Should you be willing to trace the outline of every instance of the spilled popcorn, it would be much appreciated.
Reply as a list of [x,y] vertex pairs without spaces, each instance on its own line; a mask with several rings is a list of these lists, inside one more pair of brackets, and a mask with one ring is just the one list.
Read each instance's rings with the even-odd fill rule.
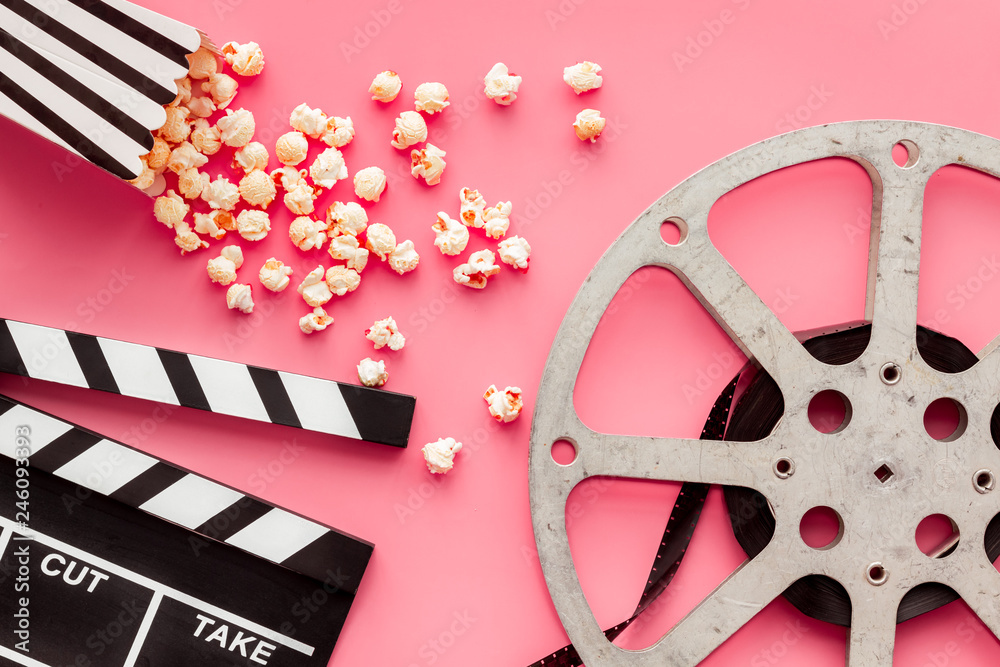
[[471,254],[468,262],[456,267],[453,271],[454,280],[458,283],[474,289],[484,289],[487,283],[487,279],[499,273],[500,267],[494,264],[495,256],[492,251],[485,249]]
[[327,211],[327,222],[332,236],[345,235],[356,236],[366,230],[368,223],[368,217],[365,209],[355,202],[334,202]]
[[531,252],[531,248],[527,241],[523,238],[515,235],[501,241],[498,247],[498,251],[501,261],[522,272],[527,272]]
[[322,331],[335,321],[322,307],[316,306],[312,312],[300,318],[299,323],[299,327],[302,332],[306,334],[310,334],[316,331]]
[[282,164],[286,166],[296,166],[305,160],[307,156],[309,146],[305,136],[302,132],[292,131],[282,135],[277,139],[275,147],[275,155]]
[[421,115],[415,111],[403,111],[395,121],[395,127],[390,144],[397,149],[404,149],[410,146],[426,141],[428,136],[426,123]]
[[421,83],[416,89],[414,94],[416,111],[424,112],[432,115],[443,110],[445,107],[449,106],[449,94],[447,88],[442,84],[438,82]]
[[232,41],[223,45],[221,52],[226,61],[238,75],[253,76],[260,74],[264,66],[264,55],[259,45],[255,42],[249,42],[243,45]]
[[523,408],[522,393],[520,388],[508,386],[503,392],[498,391],[496,385],[491,385],[486,391],[483,396],[488,405],[489,412],[498,422],[507,423],[511,422],[518,418]]
[[388,379],[388,373],[385,367],[385,362],[381,360],[376,362],[370,358],[366,358],[361,360],[357,366],[358,378],[364,386],[371,387],[379,387],[384,385]]
[[506,106],[511,104],[516,98],[519,87],[522,81],[522,77],[510,73],[506,65],[502,62],[494,65],[484,78],[485,87],[484,91],[487,96],[498,104]]
[[445,474],[454,468],[454,457],[462,447],[461,443],[452,438],[448,437],[425,445],[422,450],[428,469],[431,473],[438,474]]
[[289,228],[289,236],[292,244],[301,250],[306,251],[314,249],[321,249],[326,240],[326,224],[307,216],[299,216],[294,219]]
[[580,140],[585,141],[595,142],[605,128],[606,119],[600,116],[600,112],[594,109],[585,109],[579,112],[573,125],[575,133]]
[[312,163],[309,170],[309,174],[315,184],[324,188],[331,188],[337,181],[348,178],[348,170],[342,153],[336,147],[330,147],[321,152]]
[[383,169],[373,166],[362,169],[355,174],[354,180],[355,192],[359,198],[374,202],[378,202],[381,195],[385,190],[387,181]]
[[[361,201],[378,202],[388,185],[385,170],[375,166],[348,171],[348,158],[340,151],[356,137],[351,116],[333,116],[302,102],[290,112],[287,132],[268,127],[269,145],[253,140],[257,127],[253,112],[234,103],[246,78],[261,73],[265,58],[258,44],[230,42],[223,46],[221,58],[204,48],[189,57],[189,75],[177,81],[177,97],[165,108],[165,125],[155,133],[152,150],[142,158],[143,171],[134,185],[163,188],[161,174],[176,175],[176,185],[154,201],[154,217],[173,231],[175,243],[183,254],[209,246],[205,239],[222,240],[230,231],[251,242],[265,239],[273,224],[288,225],[289,242],[303,252],[326,251],[335,263],[328,269],[321,264],[303,276],[296,289],[311,310],[297,320],[304,334],[326,330],[334,321],[323,306],[358,289],[372,253],[401,276],[417,269],[421,259],[413,240],[399,241],[386,223],[369,224],[368,213],[358,201],[335,201],[317,213],[317,199],[327,190],[348,187],[336,184],[353,174],[354,193]],[[441,210],[433,226],[435,246],[447,257],[465,253],[472,229],[482,229],[485,236],[498,242],[499,261],[523,272],[527,270],[532,247],[521,236],[506,236],[511,227],[512,201],[500,201],[490,206],[479,190],[462,187],[456,218]],[[447,152],[428,142],[428,119],[450,106],[448,88],[433,80],[415,87],[412,109],[397,113],[390,144],[400,150],[410,149],[410,174],[430,186],[441,183]],[[252,314],[254,306],[251,286],[236,281],[245,257],[239,245],[227,245],[204,265],[210,281],[227,287],[227,307]],[[452,272],[455,282],[480,290],[501,270],[493,250],[474,251]],[[483,79],[487,96],[502,106],[515,101],[522,79],[498,62]],[[521,412],[520,390],[511,386],[501,393],[493,386],[485,396],[492,415],[500,421],[510,422]],[[375,322],[365,333],[376,349],[402,350],[406,341],[392,316]],[[429,469],[440,474],[450,470],[461,444],[448,437],[423,448]],[[564,80],[578,94],[601,86],[600,66],[586,61],[564,69]],[[258,270],[259,283],[268,291],[281,292],[291,284],[292,268],[272,256]],[[399,74],[387,70],[375,76],[369,89],[373,101],[392,102],[403,90]],[[383,386],[388,377],[384,362],[366,358],[357,365],[359,381],[369,387]],[[574,129],[598,137],[605,121],[595,110],[583,111]],[[266,211],[279,194],[292,215],[280,222]],[[218,174],[208,166],[210,156],[219,155],[232,172]],[[308,156],[318,141],[323,145],[310,164]]]
[[247,314],[252,313],[254,306],[251,286],[239,283],[235,283],[229,287],[226,296],[227,305],[229,309],[236,309]]
[[245,209],[239,213],[236,219],[236,228],[241,237],[250,241],[259,241],[266,237],[270,229],[270,219],[268,214],[264,211],[252,209]]
[[242,265],[244,260],[242,251],[239,246],[231,245],[223,248],[219,257],[208,260],[207,267],[207,271],[210,279],[214,282],[224,286],[228,286],[236,280],[236,272]]
[[503,237],[506,233],[510,225],[509,217],[512,212],[512,203],[509,201],[505,202],[500,202],[493,207],[488,208],[483,212],[484,230],[487,236],[495,240]]
[[467,227],[457,221],[450,218],[444,211],[437,213],[437,220],[432,226],[436,237],[434,243],[444,255],[457,255],[464,251],[469,240],[469,232]]
[[486,203],[482,195],[476,190],[465,187],[460,190],[460,216],[462,221],[466,226],[476,228],[482,228],[484,224],[484,214]]
[[281,261],[271,256],[260,269],[258,277],[262,285],[269,290],[275,292],[281,292],[289,285],[290,281],[289,277],[293,272],[292,268],[284,265]]
[[299,293],[310,307],[315,307],[324,305],[332,299],[333,294],[325,280],[325,268],[321,265],[309,273],[303,280],[297,289]]
[[403,348],[405,344],[405,338],[398,328],[394,319],[390,316],[382,320],[378,320],[369,329],[365,331],[366,338],[374,343],[375,349],[380,349],[388,345],[391,350],[397,351]]
[[387,260],[389,255],[396,249],[396,240],[394,232],[386,225],[381,223],[374,223],[367,228],[367,235],[366,248],[377,256],[383,261]]
[[447,153],[428,142],[423,149],[415,149],[411,151],[411,175],[415,178],[423,178],[427,185],[435,185],[439,183],[446,165],[444,157]]
[[564,68],[563,78],[564,82],[572,88],[577,95],[601,87],[603,83],[603,77],[599,74],[602,69],[598,64],[588,61],[584,61]]
[[395,71],[387,70],[376,75],[368,91],[372,96],[372,100],[387,103],[393,101],[398,95],[402,87],[402,83],[399,76]]
[[336,296],[342,296],[357,289],[360,285],[360,276],[357,271],[341,266],[332,266],[326,273],[325,279],[329,290]]

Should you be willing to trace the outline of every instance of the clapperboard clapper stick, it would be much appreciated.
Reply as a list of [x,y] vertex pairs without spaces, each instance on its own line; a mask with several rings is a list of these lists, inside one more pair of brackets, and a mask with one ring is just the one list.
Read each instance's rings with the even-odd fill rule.
[[407,446],[416,398],[387,391],[247,365],[10,320],[0,319],[0,371],[49,381],[182,406],[399,447]]
[[326,667],[374,548],[371,544],[279,508],[0,395],[0,497],[11,499],[0,504],[0,565],[7,590],[0,594],[0,663],[39,667],[82,665],[125,667],[185,665],[223,667]]
[[186,55],[195,52],[202,44],[214,48],[204,35],[196,29],[123,0],[0,0],[0,113],[71,152],[124,179],[134,179],[143,171],[139,157],[150,151],[154,143],[151,131],[162,127],[166,118],[163,105],[170,103],[178,93],[174,81],[186,76],[189,66]]

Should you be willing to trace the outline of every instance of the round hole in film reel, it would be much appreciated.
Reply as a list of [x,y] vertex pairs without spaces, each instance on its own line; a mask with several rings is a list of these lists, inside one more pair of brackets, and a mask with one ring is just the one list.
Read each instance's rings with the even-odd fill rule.
[[[993,472],[1000,466],[994,417],[1000,392],[1000,352],[973,355],[957,367],[944,367],[928,349],[929,332],[916,326],[923,197],[927,182],[939,168],[956,163],[1000,176],[1000,141],[945,126],[899,121],[857,121],[806,129],[766,140],[720,160],[677,186],[648,208],[608,249],[572,303],[554,341],[538,395],[532,429],[529,470],[532,517],[539,556],[553,602],[580,658],[587,666],[697,665],[769,603],[810,578],[823,578],[843,603],[840,622],[850,626],[846,660],[851,667],[892,664],[896,622],[918,594],[928,609],[960,596],[994,634],[1000,634],[1000,576],[992,562],[1000,551]],[[763,499],[771,523],[757,545],[741,544],[751,557],[652,647],[630,652],[611,643],[588,607],[569,551],[564,502],[578,482],[597,476],[668,480],[741,489]],[[601,316],[630,274],[647,265],[674,271],[773,386],[784,403],[780,418],[742,441],[646,437],[598,433],[585,426],[574,409],[572,388]],[[720,197],[765,173],[827,157],[848,157],[864,167],[873,185],[872,241],[863,334],[855,335],[858,351],[847,358],[826,357],[799,342],[754,293],[708,238],[708,212]],[[801,519],[814,508],[834,508],[841,530],[821,548],[805,543],[799,530]],[[834,429],[818,429],[809,419],[809,405],[822,392],[832,392],[845,403],[844,419]],[[923,550],[911,529],[933,513],[946,516],[960,536]],[[930,433],[924,422],[928,407],[945,399],[959,417],[950,433]],[[576,457],[567,465],[553,463],[549,446],[560,439],[574,442]],[[943,453],[960,484],[937,485],[933,476]],[[817,454],[832,437],[843,455],[836,462]]]

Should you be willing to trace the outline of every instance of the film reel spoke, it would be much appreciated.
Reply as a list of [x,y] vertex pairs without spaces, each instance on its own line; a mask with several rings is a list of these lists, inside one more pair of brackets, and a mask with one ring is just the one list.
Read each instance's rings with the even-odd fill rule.
[[781,388],[807,381],[818,362],[807,353],[795,337],[712,244],[706,243],[694,251],[698,255],[678,267],[700,301],[746,355],[768,371]]
[[660,642],[643,654],[642,665],[661,665],[668,664],[683,667],[696,665],[750,621],[753,617],[797,580],[808,573],[795,569],[794,564],[783,558],[779,548],[768,547],[754,558],[746,561],[671,629]]
[[[1000,638],[1000,575],[990,561],[1000,555],[1000,523],[994,519],[1000,440],[994,417],[1000,394],[1000,336],[976,356],[958,340],[916,325],[924,190],[932,174],[947,164],[963,164],[1000,177],[1000,151],[995,139],[945,126],[897,121],[857,121],[805,129],[765,140],[708,166],[657,200],[614,242],[573,300],[553,345],[538,394],[531,441],[530,492],[538,552],[552,599],[569,634],[587,667],[696,665],[780,594],[806,615],[851,628],[847,651],[849,667],[891,666],[897,624],[961,597]],[[571,489],[584,478],[599,475],[723,485],[736,539],[751,558],[652,648],[632,653],[613,646],[599,629],[580,588],[566,538],[565,505]],[[742,184],[785,167],[832,156],[854,159],[871,177],[873,205],[864,325],[844,327],[835,321],[801,344],[710,242],[707,214],[715,202]],[[673,270],[747,356],[767,372],[754,374],[727,418],[735,381],[710,415],[701,441],[596,433],[583,426],[573,409],[573,387],[594,331],[615,294],[634,271],[649,264]],[[938,512],[953,520],[954,539],[925,549],[913,532]],[[927,423],[930,405],[948,398],[959,415],[952,434],[936,434]],[[574,461],[557,466],[550,457],[552,437],[574,441]],[[974,527],[985,521],[986,558],[969,555],[985,534]],[[957,524],[967,533],[958,542]]]
[[970,608],[982,621],[996,637],[1000,640],[1000,574],[988,560],[977,560],[976,564],[956,578],[951,584],[957,593],[963,598]]
[[606,434],[593,432],[578,442],[578,456],[574,464],[579,463],[584,477],[605,476],[741,486],[750,488],[771,487],[761,483],[766,479],[779,455],[777,446],[768,442],[747,443],[719,440],[706,440]]
[[980,360],[973,368],[971,372],[982,394],[1000,400],[1000,335],[993,340],[979,353]]
[[882,195],[874,210],[872,224],[877,227],[877,246],[872,248],[868,279],[869,292],[866,315],[872,323],[872,337],[869,349],[885,355],[905,355],[916,348],[917,305],[921,233],[923,214],[923,193],[931,172],[924,166],[903,170],[896,168],[894,174],[885,168],[880,172],[883,183],[875,190]]
[[893,663],[894,644],[896,631],[896,612],[902,592],[897,595],[888,595],[896,591],[880,589],[872,592],[865,591],[856,596],[852,594],[851,625],[848,635],[846,667],[891,667]]

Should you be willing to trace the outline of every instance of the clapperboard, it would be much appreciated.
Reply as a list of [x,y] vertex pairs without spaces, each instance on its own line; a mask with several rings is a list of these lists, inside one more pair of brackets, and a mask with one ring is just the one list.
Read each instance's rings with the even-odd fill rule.
[[[373,551],[371,544],[257,499],[0,395],[0,666],[65,667],[326,666]],[[130,180],[141,173],[140,157],[152,149],[152,133],[166,121],[163,107],[177,96],[175,81],[188,73],[187,55],[212,42],[196,29],[122,0],[0,0],[0,113],[117,176]],[[407,446],[415,399],[400,394],[25,323],[0,319],[0,371],[44,380],[398,447]]]
[[[372,544],[292,513],[6,397],[0,396],[0,666],[55,667],[291,666],[320,667],[327,665],[373,550]],[[29,377],[402,447],[406,447],[415,401],[414,397],[15,321],[0,319],[0,371]]]
[[0,113],[5,116],[121,178],[134,179],[142,172],[140,157],[150,151],[154,142],[151,132],[163,126],[166,116],[163,107],[177,96],[175,80],[186,76],[189,66],[186,55],[211,44],[199,30],[122,0],[0,0]]

